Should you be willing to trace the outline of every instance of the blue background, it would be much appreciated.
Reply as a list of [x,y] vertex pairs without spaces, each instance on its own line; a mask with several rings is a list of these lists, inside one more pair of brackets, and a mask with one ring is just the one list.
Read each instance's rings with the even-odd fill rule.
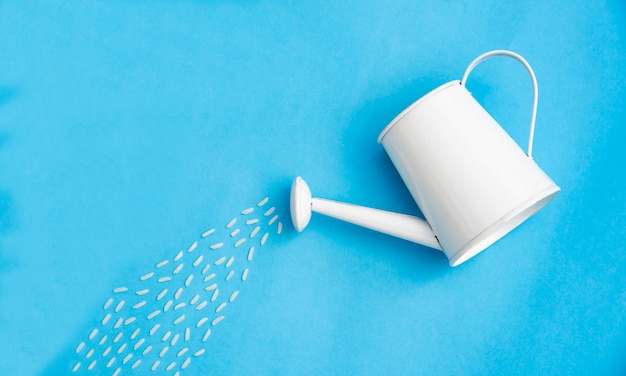
[[[116,288],[186,247],[209,226],[222,226],[236,214],[267,196],[275,203],[285,230],[257,253],[249,279],[237,302],[206,344],[208,352],[180,374],[386,374],[393,375],[492,374],[626,374],[626,161],[623,144],[626,139],[626,4],[622,1],[536,1],[512,2],[428,1],[72,1],[42,2],[0,1],[0,374],[7,375],[66,374],[72,365],[75,347],[102,317],[102,305]],[[535,69],[540,89],[534,156],[538,163],[563,189],[554,201],[510,235],[462,266],[451,269],[441,253],[316,215],[307,230],[297,235],[289,223],[288,194],[292,178],[302,174],[316,196],[419,215],[416,207],[376,138],[383,127],[408,105],[438,85],[460,77],[471,60],[487,50],[505,48],[521,53]],[[524,69],[512,59],[491,59],[475,69],[467,85],[475,96],[525,149],[532,86]]]

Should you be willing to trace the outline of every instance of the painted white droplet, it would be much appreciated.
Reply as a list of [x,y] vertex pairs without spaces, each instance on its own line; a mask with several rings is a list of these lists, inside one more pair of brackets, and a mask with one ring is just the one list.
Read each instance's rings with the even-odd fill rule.
[[171,335],[171,331],[167,331],[163,336],[161,340],[164,342],[168,340]]
[[123,343],[119,348],[117,352],[119,354],[120,354],[124,351],[126,347],[126,343]]
[[117,313],[118,312],[122,309],[125,304],[125,301],[123,300],[121,300],[117,305],[115,308],[115,312]]
[[102,325],[106,325],[106,324],[109,320],[111,318],[111,314],[109,313],[107,314],[106,314],[101,323]]
[[197,294],[190,300],[189,304],[192,305],[196,303],[199,299],[200,298],[199,294]]
[[134,345],[134,349],[135,351],[139,349],[145,341],[145,340],[146,339],[142,338]]
[[173,369],[176,365],[176,362],[171,362],[166,368],[167,371],[169,371]]
[[251,225],[255,224],[259,222],[259,220],[255,218],[256,219],[251,219],[246,221],[245,224],[247,225]]
[[120,372],[121,372],[121,368],[119,367],[113,372],[112,376],[119,376]]
[[177,301],[180,297],[183,291],[183,288],[182,287],[178,289],[177,290],[175,294],[175,298]]
[[230,304],[231,303],[235,301],[233,300],[235,300],[239,293],[238,289],[237,291],[236,289],[231,295],[229,299]]
[[93,338],[97,335],[98,331],[97,327],[96,329],[95,327],[91,332],[89,336],[89,340],[93,340]]
[[240,246],[244,243],[245,243],[247,239],[246,238],[242,238],[240,239],[235,242],[235,246],[236,248]]
[[142,307],[146,304],[146,301],[141,301],[132,306],[133,309],[138,309]]
[[128,363],[133,356],[133,355],[134,354],[131,353],[127,354],[124,358],[122,362],[124,364]]
[[233,263],[235,258],[233,257],[235,256],[231,256],[227,262],[226,261],[225,267],[229,268],[230,267],[231,267]]
[[157,297],[157,301],[159,301],[167,294],[168,290],[166,287],[165,289],[164,289],[159,293]]
[[220,258],[213,263],[216,265],[220,265],[226,261],[226,256],[224,256]]
[[147,355],[152,349],[153,347],[150,345],[146,347],[142,353],[143,355]]
[[255,208],[251,207],[246,209],[240,212],[242,213],[240,214],[247,215],[253,212]]
[[178,304],[174,307],[174,310],[178,310],[181,309],[187,305],[185,302],[182,302]]
[[210,229],[206,231],[200,235],[204,238],[208,237],[210,235],[215,232],[215,229]]
[[232,277],[234,274],[234,270],[230,270],[230,271],[227,275],[225,279],[227,281],[229,281]]
[[106,364],[106,368],[110,368],[115,362],[116,361],[116,357],[112,357]]
[[181,263],[173,270],[172,274],[174,274],[174,275],[179,273],[182,269],[184,265],[185,264]]
[[163,276],[165,277],[160,277],[157,281],[157,282],[162,283],[170,281],[172,278],[168,276]]
[[189,349],[186,347],[182,349],[177,353],[176,357],[177,356],[178,357],[182,357]]
[[207,301],[204,301],[197,305],[195,309],[198,311],[205,307],[208,303]]
[[210,268],[210,264],[206,264],[203,269],[202,272],[203,275],[207,273],[208,272]]
[[173,303],[173,301],[172,300],[168,300],[164,306],[163,311],[166,312],[167,312]]
[[184,283],[185,285],[185,287],[189,287],[194,277],[194,275],[193,274],[189,274]]
[[181,251],[180,250],[174,258],[173,261],[176,262],[180,260],[183,256],[183,254],[184,254],[182,250]]
[[251,247],[249,250],[247,258],[248,261],[251,262],[253,258],[254,250],[255,250],[254,247]]
[[109,298],[106,303],[105,303],[103,307],[105,310],[109,308],[113,302],[114,301],[113,298]]
[[189,341],[190,339],[191,332],[189,327],[188,326],[185,330],[185,334],[184,339],[185,341]]
[[130,317],[128,318],[124,321],[124,325],[129,325],[135,321],[136,321],[136,317]]
[[126,287],[116,287],[118,288],[114,288],[113,292],[116,293],[122,293],[128,291],[128,288]]
[[136,328],[133,332],[130,337],[130,339],[132,339],[136,338],[140,331],[140,328]]
[[233,218],[226,226],[226,228],[230,228],[236,223],[237,219],[235,218]]
[[82,341],[76,348],[75,352],[77,353],[77,354],[81,352],[85,345],[84,341],[83,343]]
[[217,243],[210,246],[209,248],[214,250],[222,247],[223,245],[223,243],[219,242],[221,243]]
[[166,346],[160,351],[159,356],[159,357],[163,358],[169,349],[169,348],[170,347]]
[[[212,329],[208,328],[203,336],[202,341],[205,342],[207,341],[211,334],[211,330]],[[195,356],[198,356],[202,354],[197,355],[194,353]],[[205,351],[203,350],[202,350],[203,352]]]
[[242,278],[241,276],[242,281],[246,281],[248,275],[249,269],[247,268],[245,269],[244,270],[242,274]]
[[[205,349],[201,349],[197,351],[193,354],[196,357],[201,356],[203,353],[204,355]],[[210,336],[210,328],[208,331],[207,329],[207,334],[208,332]]]
[[213,320],[211,324],[213,325],[211,326],[215,326],[225,318],[225,316],[219,316],[217,317]]
[[154,335],[155,332],[160,328],[160,324],[156,323],[158,324],[156,324],[151,328],[149,333],[150,333],[151,336]]
[[154,276],[154,272],[149,272],[151,273],[148,273],[140,277],[140,280],[144,281],[149,279]]
[[156,360],[151,367],[151,371],[156,371],[156,370],[158,367],[160,363],[160,361],[158,360]]
[[226,303],[222,303],[217,307],[215,312],[218,313],[225,308],[227,304]]
[[277,235],[280,235],[282,232],[282,222],[278,222],[277,229]]
[[136,360],[133,364],[131,368],[134,369],[135,369],[141,364],[142,360],[141,359],[137,359],[139,360]]
[[190,363],[191,359],[191,358],[188,357],[182,364],[181,367],[181,369],[186,369]]
[[122,325],[124,320],[122,319],[124,318],[118,318],[118,319],[115,324],[114,327],[114,329],[119,329]]
[[268,196],[267,198],[266,196],[264,199],[257,203],[257,206],[260,207],[264,206],[269,200]]
[[193,263],[193,267],[197,267],[203,260],[203,255],[199,255]]
[[114,336],[113,343],[118,343],[123,335],[123,332],[119,332],[115,337]]
[[99,345],[103,345],[106,341],[108,338],[109,337],[105,334],[106,335],[103,335],[99,342]]
[[271,208],[267,210],[264,214],[265,217],[269,216],[275,211],[275,207],[271,207]]
[[196,240],[195,242],[191,244],[189,248],[187,250],[188,253],[190,253],[194,251],[197,247],[198,243]]
[[211,300],[213,303],[216,300],[219,294],[219,289],[215,289],[212,295]]
[[174,335],[170,343],[170,344],[172,347],[175,346],[180,336],[178,333]]
[[207,276],[202,280],[205,282],[207,282],[214,278],[216,275],[217,274],[213,273]]
[[267,233],[265,233],[262,238],[260,242],[261,245],[263,246],[267,240],[269,234]]
[[231,238],[232,237],[235,237],[240,231],[240,229],[236,229],[230,233]]
[[74,366],[72,369],[73,372],[77,372],[81,365],[81,363],[79,360]]
[[272,225],[278,218],[278,215],[274,215],[268,222],[268,225]]
[[156,263],[156,268],[160,268],[168,264],[169,262],[169,260],[164,260],[162,261],[157,264]]
[[200,328],[204,323],[206,323],[207,320],[208,322],[208,318],[206,317],[204,317],[200,319],[196,324],[196,328]]
[[103,350],[102,356],[106,357],[109,353],[111,350],[111,346],[107,346],[107,348],[105,348],[104,352]]
[[176,319],[173,321],[174,325],[176,325],[180,323],[185,319],[185,315],[182,315],[180,316]]
[[144,289],[136,291],[136,295],[140,296],[145,295],[149,293],[149,289]]
[[87,359],[88,359],[93,355],[94,351],[94,349],[90,349],[87,353],[85,357]]
[[210,285],[206,287],[205,286],[205,291],[211,291],[217,288],[217,284],[215,283],[214,283]]
[[256,226],[251,232],[250,234],[250,238],[255,238],[253,237],[257,235],[256,234],[260,231],[260,226]]
[[147,316],[147,317],[149,320],[152,319],[161,313],[161,310],[156,310],[154,311],[148,315]]

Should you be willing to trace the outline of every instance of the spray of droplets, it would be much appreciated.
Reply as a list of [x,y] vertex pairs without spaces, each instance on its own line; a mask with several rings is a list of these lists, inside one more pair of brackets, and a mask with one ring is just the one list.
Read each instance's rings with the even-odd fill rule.
[[255,252],[265,245],[270,235],[282,233],[282,225],[266,197],[255,205],[243,210],[224,225],[209,229],[184,249],[177,252],[170,258],[156,262],[153,267],[126,285],[114,288],[111,295],[102,306],[103,312],[99,322],[75,348],[75,357],[69,368],[76,374],[83,372],[117,376],[124,374],[142,374],[156,372],[180,376],[193,360],[203,355],[212,332],[228,315],[230,307],[240,294],[240,289],[248,278]]

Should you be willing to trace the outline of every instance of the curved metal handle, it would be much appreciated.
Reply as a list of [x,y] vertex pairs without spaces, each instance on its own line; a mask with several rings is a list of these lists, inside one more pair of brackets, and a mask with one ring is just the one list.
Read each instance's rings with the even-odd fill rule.
[[494,50],[485,53],[479,56],[473,61],[469,65],[466,70],[461,81],[461,85],[465,86],[468,77],[472,70],[480,63],[489,58],[496,56],[507,56],[515,59],[522,63],[530,75],[532,81],[534,93],[529,136],[527,154],[532,160],[532,151],[537,108],[538,96],[538,86],[534,72],[531,67],[525,59],[517,53],[507,50]]

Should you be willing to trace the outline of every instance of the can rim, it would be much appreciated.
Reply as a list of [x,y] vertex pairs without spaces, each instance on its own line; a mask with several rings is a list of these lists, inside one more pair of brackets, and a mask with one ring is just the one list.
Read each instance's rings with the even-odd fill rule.
[[462,85],[460,80],[453,80],[442,85],[432,90],[417,100],[405,109],[390,122],[383,130],[380,134],[377,141],[380,145],[385,136],[397,122],[398,122],[410,112],[417,107],[430,98],[434,96],[439,93],[445,89],[454,85]]
[[[453,267],[462,264],[475,256],[505,236],[535,214],[556,196],[560,191],[560,187],[553,183],[553,185],[539,193],[486,229],[467,243],[460,249],[449,256],[449,265]],[[447,254],[444,247],[444,253]]]

